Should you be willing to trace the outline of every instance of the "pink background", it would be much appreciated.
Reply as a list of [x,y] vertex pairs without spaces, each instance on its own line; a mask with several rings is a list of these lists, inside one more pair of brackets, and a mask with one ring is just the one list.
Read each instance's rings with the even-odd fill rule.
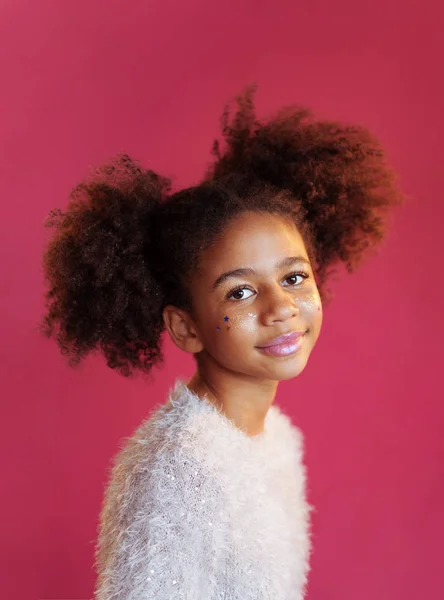
[[42,223],[50,208],[66,206],[69,190],[94,166],[123,149],[161,173],[175,177],[177,188],[197,182],[203,173],[225,101],[255,80],[259,85],[257,100],[260,115],[293,101],[310,105],[318,116],[367,124],[383,141],[411,202],[394,214],[390,234],[381,251],[352,276],[341,272],[334,286],[336,298],[325,312],[322,333],[304,372],[297,379],[280,384],[276,400],[305,432],[310,501],[317,507],[313,517],[314,550],[308,596],[309,600],[439,599],[444,597],[443,553],[444,517],[444,416],[442,376],[443,304],[442,247],[443,11],[441,2],[336,0],[212,2],[201,0],[102,1],[8,0],[0,5],[1,230],[0,359],[2,406],[1,584],[3,598],[91,599],[94,579],[93,552],[107,466],[123,437],[130,435],[155,403],[162,401],[176,376],[192,376],[193,362],[166,338],[164,368],[154,371],[155,381],[127,380],[107,368],[101,357],[90,357],[77,372],[69,369],[55,344],[39,336],[35,327],[43,311],[41,256],[47,234]]

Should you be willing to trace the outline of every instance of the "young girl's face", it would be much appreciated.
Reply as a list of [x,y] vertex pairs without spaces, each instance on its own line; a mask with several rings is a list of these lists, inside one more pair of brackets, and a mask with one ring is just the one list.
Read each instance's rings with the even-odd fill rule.
[[[221,369],[261,379],[286,380],[295,377],[301,373],[318,338],[322,322],[322,306],[314,276],[302,238],[294,225],[277,215],[246,212],[235,218],[224,231],[220,239],[204,252],[200,263],[201,271],[192,281],[191,288],[194,310],[194,324],[203,347],[199,355],[200,366],[205,368],[206,361],[210,361],[212,370],[218,365]],[[305,332],[300,350],[285,356],[273,356],[264,353],[259,347],[288,332]],[[240,268],[251,269],[250,273],[227,274]],[[299,257],[291,262],[290,257]],[[287,264],[279,266],[286,259]]]

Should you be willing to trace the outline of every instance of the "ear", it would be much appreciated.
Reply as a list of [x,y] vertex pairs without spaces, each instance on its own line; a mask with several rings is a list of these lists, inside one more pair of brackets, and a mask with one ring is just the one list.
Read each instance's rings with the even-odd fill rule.
[[172,305],[169,305],[163,308],[163,319],[166,327],[175,345],[184,351],[194,354],[199,353],[204,347],[201,341],[196,327],[192,319],[188,313]]

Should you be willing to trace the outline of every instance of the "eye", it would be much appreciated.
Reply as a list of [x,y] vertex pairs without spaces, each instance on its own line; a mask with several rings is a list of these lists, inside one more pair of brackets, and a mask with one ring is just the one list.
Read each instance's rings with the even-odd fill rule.
[[[241,284],[233,289],[227,294],[226,299],[230,299],[232,295],[242,290],[247,289],[253,291],[251,287],[246,284]],[[300,277],[305,281],[309,276],[309,274],[305,272],[294,272],[286,276],[285,280],[292,278]],[[289,287],[299,287],[303,282],[299,284],[293,284]],[[247,299],[243,297],[241,298],[235,298],[235,300],[242,300]]]

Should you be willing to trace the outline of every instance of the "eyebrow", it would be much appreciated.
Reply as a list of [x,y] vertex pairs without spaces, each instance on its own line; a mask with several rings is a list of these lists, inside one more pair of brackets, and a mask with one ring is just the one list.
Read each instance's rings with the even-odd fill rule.
[[[223,282],[229,278],[240,277],[244,277],[257,274],[257,271],[251,268],[239,268],[234,270],[225,272],[219,276],[216,280],[213,285],[213,290],[217,289]],[[285,258],[277,263],[276,262],[275,269],[279,270],[285,267],[289,267],[297,263],[303,263],[310,266],[310,261],[303,256],[294,256]]]

